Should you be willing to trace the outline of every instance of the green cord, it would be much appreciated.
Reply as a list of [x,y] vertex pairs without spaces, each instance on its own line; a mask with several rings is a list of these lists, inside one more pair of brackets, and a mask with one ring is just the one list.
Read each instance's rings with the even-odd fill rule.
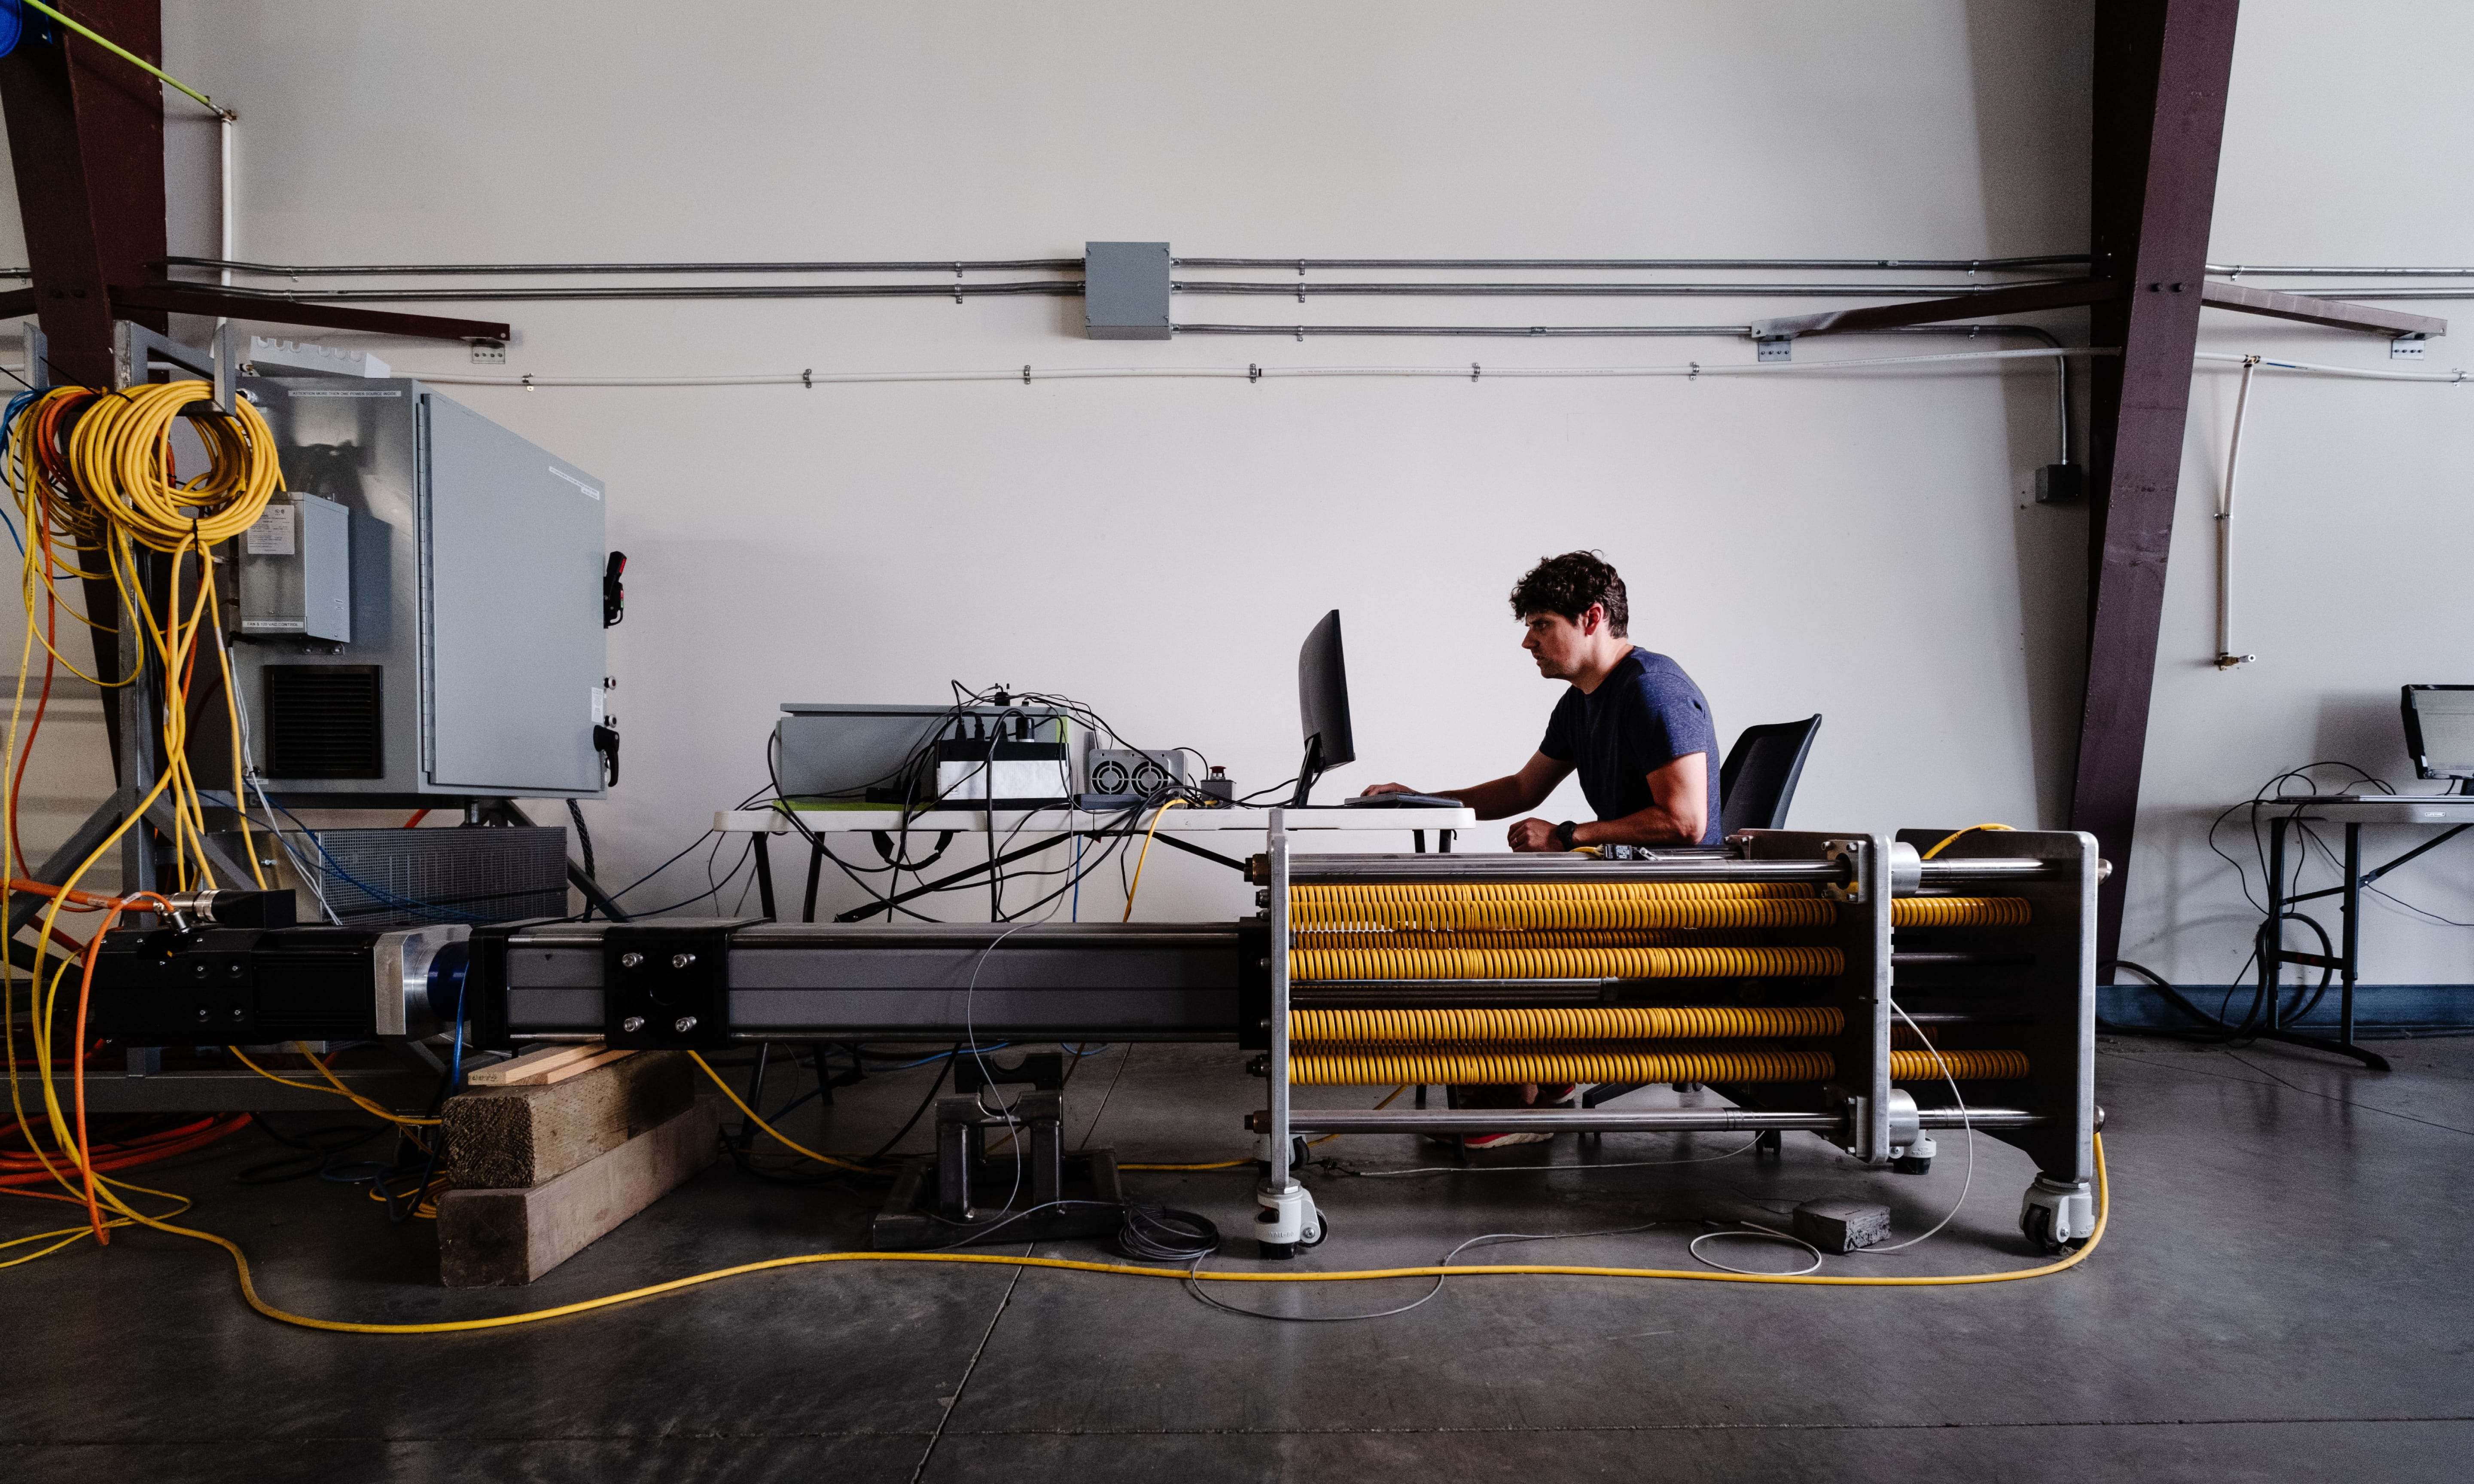
[[206,95],[185,84],[162,70],[40,0],[21,0],[24,5],[48,16],[73,31],[147,72],[228,120],[237,120],[236,112],[217,105]]

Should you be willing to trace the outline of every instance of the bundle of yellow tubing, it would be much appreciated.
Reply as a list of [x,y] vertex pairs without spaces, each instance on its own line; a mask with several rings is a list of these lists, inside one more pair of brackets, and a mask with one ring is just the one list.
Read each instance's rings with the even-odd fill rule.
[[1625,929],[1825,927],[1837,922],[1837,905],[1815,898],[1648,898],[1619,900],[1577,896],[1523,900],[1448,901],[1409,898],[1292,902],[1291,923],[1302,927],[1360,924],[1399,929],[1460,930],[1482,929]]
[[[239,396],[230,419],[210,412],[211,389],[205,381],[189,380],[133,387],[94,401],[77,421],[68,443],[70,467],[85,499],[108,520],[135,540],[162,552],[198,549],[235,538],[257,522],[282,481],[272,433],[254,405]],[[174,418],[187,416],[210,458],[206,470],[176,482],[169,433]]]
[[[1835,1057],[1821,1051],[1781,1049],[1643,1052],[1631,1051],[1419,1050],[1335,1046],[1299,1051],[1291,1057],[1291,1083],[1303,1086],[1483,1085],[1689,1082],[1706,1084],[1823,1082],[1835,1077]],[[2028,1075],[2027,1057],[2016,1050],[1895,1051],[1890,1055],[1893,1081],[1935,1081],[1947,1073],[1957,1080],[2014,1080]]]
[[1472,1043],[1740,1037],[1803,1038],[1836,1036],[1844,1028],[1844,1014],[1834,1006],[1716,1007],[1501,1007],[1428,1009],[1298,1009],[1290,1014],[1292,1042],[1340,1042],[1354,1045],[1467,1045]]
[[1739,941],[1741,934],[1718,938],[1687,930],[1556,929],[1443,930],[1366,928],[1314,929],[1292,934],[1294,947],[1318,949],[1386,948],[1492,949],[1535,947],[1563,948],[1635,947],[1695,945],[1758,945]]
[[1298,884],[1291,886],[1291,902],[1327,902],[1368,899],[1445,901],[1455,903],[1581,898],[1625,901],[1688,898],[1811,898],[1819,895],[1811,884],[1796,882],[1674,882],[1625,880],[1568,880],[1535,882],[1354,882]]
[[[1580,894],[1513,899],[1456,900],[1389,894],[1406,889],[1387,886],[1361,888],[1296,888],[1293,893],[1290,920],[1297,928],[1386,927],[1397,930],[1451,931],[1537,929],[1633,931],[1692,929],[1811,928],[1834,924],[1839,904],[1813,897],[1665,898],[1616,898]],[[1902,898],[1892,903],[1893,927],[2012,926],[2030,921],[2029,903],[2020,898]],[[1362,891],[1361,896],[1298,898],[1295,892]]]
[[1298,949],[1289,955],[1292,980],[1494,979],[1563,979],[1793,976],[1834,976],[1844,972],[1844,952],[1829,946],[1761,947],[1691,946],[1640,948],[1463,950],[1372,949]]
[[2031,920],[2027,899],[2017,898],[1912,897],[1896,898],[1892,904],[1893,927],[2011,926],[2024,925]]

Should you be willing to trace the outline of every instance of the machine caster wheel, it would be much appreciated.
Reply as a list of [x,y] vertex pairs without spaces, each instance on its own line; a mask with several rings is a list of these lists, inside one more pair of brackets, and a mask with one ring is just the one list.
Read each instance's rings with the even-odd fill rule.
[[1932,1157],[1903,1156],[1894,1160],[1891,1164],[1893,1171],[1900,1174],[1920,1175],[1928,1173],[1932,1164]]
[[1757,1158],[1765,1157],[1778,1158],[1783,1156],[1783,1131],[1775,1129],[1762,1131],[1756,1139],[1754,1149]]
[[2023,1198],[2020,1219],[2021,1231],[2039,1250],[2053,1256],[2063,1255],[2094,1233],[2094,1202],[2088,1183],[2055,1181],[2040,1175]]

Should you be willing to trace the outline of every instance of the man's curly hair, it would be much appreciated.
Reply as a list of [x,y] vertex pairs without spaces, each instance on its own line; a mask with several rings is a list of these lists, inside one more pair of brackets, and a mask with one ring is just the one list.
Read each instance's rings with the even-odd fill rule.
[[1517,581],[1509,597],[1516,619],[1551,611],[1577,623],[1592,605],[1603,605],[1613,637],[1628,637],[1628,602],[1625,585],[1616,570],[1595,550],[1571,552],[1544,558]]

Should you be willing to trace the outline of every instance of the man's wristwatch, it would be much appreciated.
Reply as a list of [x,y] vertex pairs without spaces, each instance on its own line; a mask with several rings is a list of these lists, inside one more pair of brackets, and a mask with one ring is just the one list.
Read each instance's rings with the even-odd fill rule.
[[1574,849],[1574,837],[1576,826],[1573,821],[1566,820],[1556,825],[1552,831],[1552,838],[1558,850],[1568,850]]

